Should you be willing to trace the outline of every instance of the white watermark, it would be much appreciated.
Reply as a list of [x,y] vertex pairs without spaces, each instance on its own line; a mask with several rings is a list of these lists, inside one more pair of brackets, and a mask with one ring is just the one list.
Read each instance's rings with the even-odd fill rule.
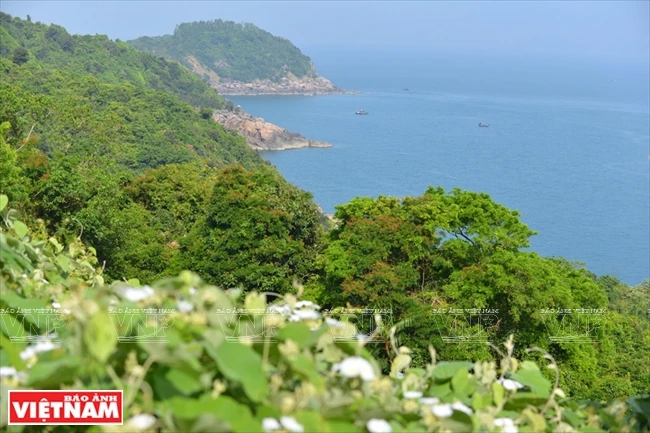
[[35,342],[46,338],[53,343],[60,342],[58,338],[59,334],[59,330],[63,329],[67,322],[70,311],[66,309],[39,308],[35,309],[11,308],[4,308],[0,310],[0,325],[4,334],[7,335],[12,342]]
[[545,308],[540,310],[549,338],[552,342],[557,342],[581,344],[598,342],[599,330],[603,325],[606,309],[582,308]]
[[434,321],[444,342],[456,344],[484,344],[488,342],[493,330],[499,322],[499,310],[490,308],[439,308],[432,311]]
[[138,308],[115,308],[111,307],[108,312],[119,341],[123,343],[152,342],[150,343],[170,343],[165,331],[174,324],[173,312],[175,314],[176,309]]

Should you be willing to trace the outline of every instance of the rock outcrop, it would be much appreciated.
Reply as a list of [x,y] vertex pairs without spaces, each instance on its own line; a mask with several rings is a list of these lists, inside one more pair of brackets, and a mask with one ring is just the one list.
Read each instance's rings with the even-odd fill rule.
[[236,81],[218,80],[210,79],[210,85],[220,94],[226,96],[239,96],[248,95],[252,96],[273,95],[293,95],[310,96],[330,94],[347,94],[352,93],[336,87],[327,79],[323,77],[306,77],[290,79],[285,77],[278,82],[274,82],[270,80],[256,80],[248,83]]
[[252,148],[258,150],[285,150],[309,147],[325,148],[332,147],[331,143],[310,140],[297,133],[291,132],[271,123],[265,121],[261,118],[257,118],[240,110],[231,111],[223,110],[214,112],[213,119],[230,131],[234,131],[244,136]]
[[[239,96],[248,95],[252,96],[275,95],[293,95],[310,96],[330,94],[356,94],[359,92],[353,92],[338,88],[327,79],[318,75],[312,65],[312,70],[310,74],[299,78],[289,72],[281,79],[277,82],[268,79],[262,80],[255,80],[251,82],[245,82],[223,79],[209,75],[201,74],[203,76],[209,77],[208,81],[213,88],[220,94],[226,96]],[[194,72],[200,73],[199,68],[193,67]]]

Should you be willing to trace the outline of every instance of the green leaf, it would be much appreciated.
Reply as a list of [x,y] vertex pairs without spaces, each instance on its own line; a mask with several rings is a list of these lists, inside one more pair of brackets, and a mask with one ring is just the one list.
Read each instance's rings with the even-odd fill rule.
[[8,196],[1,194],[0,197],[0,211],[4,210],[4,209],[8,203]]
[[[201,415],[210,414],[214,416],[216,420],[226,422],[232,427],[227,431],[240,432],[262,432],[261,423],[255,421],[249,408],[248,407],[238,403],[229,397],[223,396],[213,400],[209,395],[205,395],[198,399],[193,399],[178,397],[174,397],[164,402],[164,406],[177,418],[181,420],[197,420]],[[215,431],[199,428],[194,431]],[[193,427],[197,428],[196,423]]]
[[442,383],[434,383],[430,386],[429,390],[429,394],[433,396],[441,398],[446,396],[450,394],[451,392],[450,382],[448,381]]
[[27,227],[23,222],[16,220],[17,221],[13,221],[12,225],[14,230],[20,239],[26,236],[28,232],[29,231]]
[[320,391],[324,391],[324,381],[323,377],[319,374],[313,361],[303,354],[298,354],[294,359],[290,361],[292,368],[296,371],[302,374]]
[[522,411],[522,415],[528,420],[530,426],[532,427],[532,431],[537,432],[544,432],[546,429],[546,422],[543,416],[532,411],[531,409],[527,408]]
[[84,329],[84,341],[89,352],[95,359],[101,363],[105,363],[112,353],[117,345],[117,335],[112,322],[108,314],[104,312],[100,312],[93,315],[89,322]]
[[465,397],[472,394],[476,390],[477,384],[475,377],[469,375],[468,369],[461,369],[456,372],[452,378],[451,383],[455,394],[460,398]]
[[325,431],[325,422],[322,416],[318,412],[310,411],[302,411],[295,414],[295,420],[299,423],[304,427],[304,431],[309,432],[321,432]]
[[81,359],[75,356],[70,356],[58,360],[48,361],[39,361],[29,371],[28,385],[35,388],[47,389],[48,388],[57,388],[62,384],[71,382],[78,374],[82,364]]
[[445,430],[453,432],[460,432],[458,433],[466,432],[468,433],[474,431],[473,423],[472,419],[468,414],[455,410],[451,416],[442,420],[441,425],[441,430]]
[[327,332],[326,328],[322,327],[314,331],[310,330],[305,324],[299,323],[289,323],[280,329],[278,334],[279,338],[285,341],[289,339],[293,340],[299,347],[303,348],[307,347],[317,341],[323,333]]
[[488,394],[483,395],[477,392],[473,395],[472,402],[472,407],[476,410],[482,409],[491,405],[492,399],[490,395]]
[[10,365],[17,369],[15,370],[20,370],[24,369],[25,365],[24,361],[20,357],[20,351],[17,347],[13,345],[12,341],[3,334],[0,333],[0,350],[1,348],[0,357],[1,362],[0,365]]
[[515,394],[511,395],[505,405],[505,409],[510,410],[514,410],[523,409],[530,405],[533,406],[541,406],[546,403],[547,399],[536,394],[527,392],[518,392]]
[[178,391],[184,395],[189,395],[201,389],[201,385],[197,377],[187,373],[187,372],[176,369],[172,369],[164,376]]
[[[13,291],[8,291],[4,290],[2,294],[1,300],[9,307],[17,310],[20,309],[22,310],[46,308],[49,304],[48,302],[42,299],[27,299],[23,298],[17,294]],[[29,314],[25,315],[25,319],[35,323]]]
[[449,379],[453,377],[459,370],[464,369],[468,370],[472,368],[473,364],[470,362],[439,362],[433,371],[433,377],[440,379]]
[[546,397],[550,396],[551,386],[551,382],[543,376],[539,369],[521,369],[512,375],[512,379],[513,379],[530,388],[532,392],[541,396]]
[[69,260],[67,256],[60,254],[62,255],[58,255],[56,259],[57,259],[58,264],[60,265],[64,272],[69,272]]
[[494,402],[496,406],[500,405],[504,398],[505,393],[505,389],[504,388],[501,384],[497,382],[493,382],[492,385],[492,390],[494,397]]
[[238,343],[233,343],[223,342],[213,351],[214,359],[219,369],[227,378],[242,384],[247,395],[254,401],[259,401],[268,394],[268,389],[264,372],[262,368],[261,356],[251,348]]

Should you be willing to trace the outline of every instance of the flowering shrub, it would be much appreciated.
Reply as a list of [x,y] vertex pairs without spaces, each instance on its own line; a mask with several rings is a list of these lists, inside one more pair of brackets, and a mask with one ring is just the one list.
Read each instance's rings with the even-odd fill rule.
[[[78,242],[65,249],[52,237],[46,242],[33,239],[28,230],[7,207],[6,197],[0,195],[0,207],[5,225],[0,231],[0,269],[2,297],[1,376],[2,383],[1,424],[8,431],[32,431],[31,427],[7,426],[7,389],[120,389],[124,391],[125,425],[116,427],[87,426],[85,431],[280,432],[503,432],[641,431],[647,421],[643,414],[650,400],[646,397],[605,405],[572,401],[557,386],[558,367],[552,357],[546,353],[547,366],[512,357],[514,343],[511,338],[500,347],[492,347],[499,360],[437,362],[435,350],[430,346],[430,361],[426,368],[412,368],[408,348],[392,347],[395,354],[389,373],[383,373],[367,349],[368,339],[339,337],[357,335],[354,325],[326,316],[315,303],[300,300],[300,287],[297,295],[288,294],[268,305],[264,294],[227,291],[205,284],[190,271],[142,288],[136,280],[105,285],[92,251]],[[33,319],[41,309],[56,309],[60,316],[53,330]],[[555,384],[542,375],[541,368],[549,368],[556,373]],[[35,337],[24,341],[14,338],[21,331]],[[63,425],[48,431],[69,431]]]

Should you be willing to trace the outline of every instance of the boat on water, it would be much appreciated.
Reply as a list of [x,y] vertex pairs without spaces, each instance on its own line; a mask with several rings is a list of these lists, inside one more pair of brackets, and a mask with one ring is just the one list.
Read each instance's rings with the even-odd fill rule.
[[481,123],[479,123],[478,126],[481,127],[489,127],[489,124]]
[[405,91],[409,91],[409,88],[407,87],[403,87],[402,90]]
[[360,109],[359,109],[355,111],[355,114],[358,115],[367,115],[368,113],[367,111]]

